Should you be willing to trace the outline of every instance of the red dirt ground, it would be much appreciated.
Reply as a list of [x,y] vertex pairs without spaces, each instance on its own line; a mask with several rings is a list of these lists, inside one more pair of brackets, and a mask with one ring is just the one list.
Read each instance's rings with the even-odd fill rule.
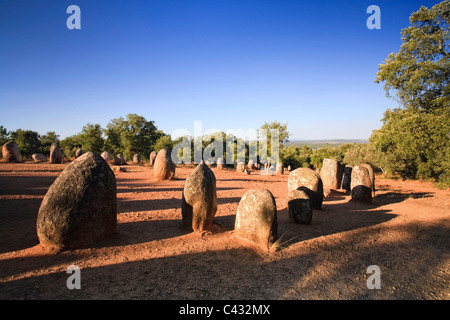
[[[48,251],[40,245],[36,233],[36,219],[40,204],[47,190],[66,165],[24,163],[16,164],[0,163],[0,299],[283,299],[450,299],[450,192],[433,188],[431,184],[417,181],[399,181],[376,178],[376,196],[371,204],[352,202],[349,195],[334,190],[324,201],[322,210],[314,210],[311,225],[299,225],[289,221],[286,203],[288,173],[276,176],[261,175],[259,171],[253,171],[248,175],[229,169],[219,171],[213,168],[217,180],[218,208],[216,219],[222,226],[221,231],[203,235],[193,233],[181,227],[181,196],[185,179],[194,167],[177,167],[175,181],[155,181],[150,166],[127,166],[125,172],[115,172],[117,180],[118,233],[88,248],[56,253]],[[265,188],[271,191],[276,200],[278,211],[278,233],[281,239],[273,249],[266,251],[233,236],[235,215],[240,199],[247,189]],[[65,284],[69,275],[65,270],[73,263],[81,268],[81,290],[69,290]],[[378,265],[381,271],[381,289],[368,289],[366,284],[369,275],[367,268],[371,265]]]

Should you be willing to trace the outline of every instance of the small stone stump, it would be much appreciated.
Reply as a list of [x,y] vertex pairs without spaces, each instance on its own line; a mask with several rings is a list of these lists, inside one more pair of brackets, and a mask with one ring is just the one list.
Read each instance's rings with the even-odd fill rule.
[[289,173],[288,184],[288,192],[295,190],[303,190],[308,196],[312,202],[313,209],[321,209],[324,196],[323,189],[323,184],[321,178],[319,174],[313,170],[309,168],[298,168]]
[[289,192],[286,200],[288,205],[289,218],[296,223],[301,224],[311,224],[313,210],[311,201],[307,194],[302,190],[293,190]]

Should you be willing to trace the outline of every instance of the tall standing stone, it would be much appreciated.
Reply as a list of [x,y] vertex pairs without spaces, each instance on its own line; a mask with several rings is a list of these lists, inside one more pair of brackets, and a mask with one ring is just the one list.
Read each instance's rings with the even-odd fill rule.
[[331,190],[335,190],[340,189],[342,177],[343,169],[342,165],[335,159],[329,159],[325,158],[323,161],[323,165],[320,174],[325,192],[327,193]]
[[299,189],[304,191],[312,201],[313,209],[321,209],[324,196],[323,188],[323,184],[321,178],[319,174],[313,170],[309,168],[298,168],[289,173],[288,184],[288,191],[295,190]]
[[158,154],[154,151],[153,150],[150,154],[149,159],[150,161],[150,165],[153,166],[157,155]]
[[140,164],[141,162],[141,158],[139,154],[134,154],[133,159],[133,163],[136,164]]
[[11,141],[6,143],[2,146],[2,156],[6,163],[16,163],[20,162],[20,154],[18,146],[16,142],[15,141]]
[[61,149],[60,148],[58,143],[56,141],[54,144],[53,142],[50,148],[50,162],[54,164],[59,163],[63,163],[63,154]]
[[210,229],[217,211],[216,177],[210,168],[202,161],[186,179],[182,196],[182,217],[183,225],[190,227],[196,232],[201,232]]
[[77,158],[84,154],[84,151],[80,148],[76,150],[75,154],[75,158]]
[[176,167],[171,158],[171,155],[169,151],[165,149],[161,149],[158,153],[154,162],[153,168],[154,170],[154,178],[158,180],[170,180],[174,178],[175,174],[175,169]]
[[103,152],[102,152],[101,156],[108,164],[111,160],[111,156],[109,152],[105,151]]
[[127,163],[123,155],[123,154],[120,153],[118,154],[114,157],[114,165],[127,165]]
[[374,171],[373,167],[369,164],[365,163],[360,165],[363,166],[367,168],[369,172],[369,176],[370,176],[372,183],[372,196],[375,196],[375,178]]
[[280,162],[279,161],[276,165],[276,174],[279,175],[283,175],[284,173],[284,168],[282,163]]
[[237,210],[234,233],[236,237],[250,241],[264,248],[270,248],[277,239],[278,226],[277,219],[277,210],[275,200],[270,191],[266,189],[252,189],[247,191],[241,199]]
[[367,202],[372,202],[372,186],[373,184],[370,175],[369,170],[364,166],[360,165],[353,168],[351,176],[351,196],[352,200],[357,200]]
[[346,190],[349,191],[351,190],[351,178],[352,166],[346,165],[344,169],[343,177],[342,180],[342,184],[341,188]]
[[40,206],[37,219],[37,233],[40,243],[60,250],[83,247],[101,239],[116,231],[117,220],[116,213],[116,182],[114,174],[109,166],[103,158],[97,154],[88,151],[68,165],[49,188]]

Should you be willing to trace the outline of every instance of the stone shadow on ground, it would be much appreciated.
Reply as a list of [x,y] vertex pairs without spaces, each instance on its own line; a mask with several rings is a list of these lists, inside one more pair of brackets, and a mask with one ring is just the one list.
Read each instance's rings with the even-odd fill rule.
[[[69,275],[61,271],[20,279],[11,279],[2,283],[0,299],[161,299],[165,300],[190,299],[194,300],[217,299],[225,300],[322,299],[430,299],[433,291],[442,298],[448,293],[448,275],[442,274],[441,263],[448,256],[450,227],[446,226],[421,226],[412,224],[393,227],[392,231],[409,230],[410,238],[393,241],[368,242],[367,239],[375,235],[375,230],[362,230],[337,242],[326,242],[311,249],[300,250],[298,254],[284,258],[282,253],[271,257],[260,253],[247,245],[228,249],[182,254],[151,259],[147,259],[81,269],[81,290],[70,290],[65,286]],[[367,267],[375,264],[381,268],[381,290],[371,290],[367,288]],[[27,263],[30,261],[17,261],[17,263]]]

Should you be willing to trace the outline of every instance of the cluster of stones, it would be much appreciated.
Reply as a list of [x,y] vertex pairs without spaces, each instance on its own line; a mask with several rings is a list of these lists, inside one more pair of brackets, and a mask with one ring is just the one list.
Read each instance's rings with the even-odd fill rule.
[[[124,158],[120,153],[112,160],[110,154],[105,151],[100,155],[90,152],[79,154],[73,162],[68,165],[48,190],[40,207],[37,220],[37,233],[41,243],[59,250],[83,247],[101,239],[116,231],[117,222],[116,197],[116,180],[108,162],[123,164]],[[350,189],[352,199],[371,202],[374,191],[374,177],[372,167],[366,164],[354,167],[343,167],[336,160],[325,159],[321,174],[309,168],[300,168],[290,171],[288,182],[288,193],[286,199],[289,217],[293,222],[301,224],[311,224],[313,209],[321,209],[325,190],[344,188]],[[277,208],[275,199],[268,189],[251,189],[246,192],[240,200],[236,214],[234,233],[237,238],[244,239],[264,248],[270,248],[277,240],[278,235]],[[195,232],[206,232],[212,229],[217,209],[216,175],[203,160],[186,178],[182,194],[182,202],[181,206],[182,224]],[[175,175],[175,165],[168,150],[163,149],[157,153],[153,151],[150,156],[150,163],[153,167],[155,180],[173,179]],[[52,145],[51,159],[58,162],[59,146]],[[255,167],[252,162],[246,167],[240,162],[235,169],[246,171]],[[14,145],[3,148],[14,155]],[[217,161],[218,170],[222,169],[222,158]],[[132,162],[140,163],[141,159],[135,155]]]
[[337,160],[331,159],[324,159],[322,168],[320,172],[320,175],[323,181],[324,188],[326,193],[331,191],[340,189],[352,192],[351,193],[351,199],[366,202],[371,202],[372,198],[375,194],[375,178],[372,166],[368,164],[361,164],[354,167],[341,165]]

